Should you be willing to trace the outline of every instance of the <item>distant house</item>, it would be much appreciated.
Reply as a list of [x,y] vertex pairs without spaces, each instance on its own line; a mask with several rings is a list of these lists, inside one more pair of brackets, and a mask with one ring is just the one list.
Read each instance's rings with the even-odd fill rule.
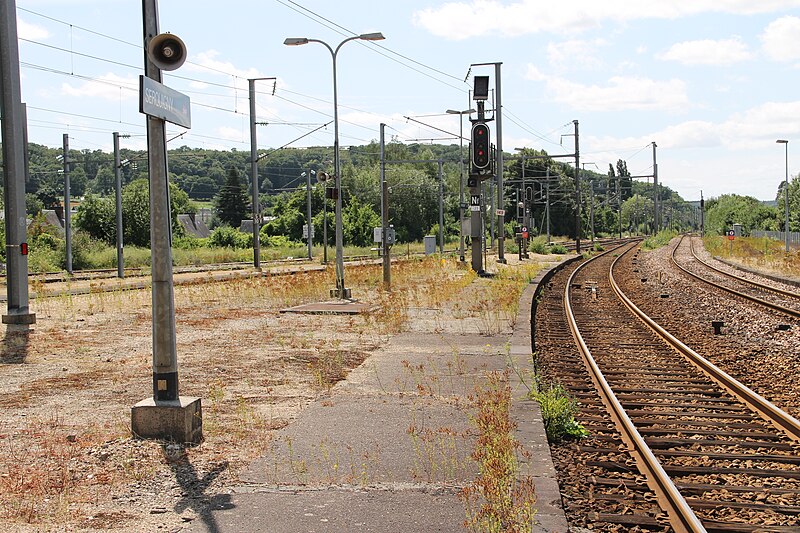
[[196,217],[195,214],[178,214],[178,220],[188,234],[189,235],[200,238],[206,238],[210,236],[210,231],[203,221],[201,217]]

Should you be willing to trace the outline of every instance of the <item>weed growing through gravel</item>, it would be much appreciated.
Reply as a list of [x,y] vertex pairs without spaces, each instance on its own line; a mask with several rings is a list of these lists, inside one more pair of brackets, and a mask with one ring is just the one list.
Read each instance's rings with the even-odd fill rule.
[[510,417],[511,393],[508,383],[508,370],[503,373],[493,372],[488,375],[486,384],[476,388],[474,400],[478,406],[474,421],[480,431],[472,456],[480,465],[480,475],[462,491],[460,495],[466,506],[465,527],[474,532],[489,533],[511,532],[520,533],[531,531],[536,511],[534,505],[536,500],[532,478],[527,476],[519,477],[519,463],[517,457],[522,445],[513,437],[515,426]]

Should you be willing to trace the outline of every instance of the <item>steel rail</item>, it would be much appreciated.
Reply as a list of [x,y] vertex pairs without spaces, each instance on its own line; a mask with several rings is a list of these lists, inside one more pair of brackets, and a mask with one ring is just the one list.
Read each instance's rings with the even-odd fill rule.
[[570,302],[570,292],[575,276],[586,264],[599,257],[623,247],[623,245],[598,255],[579,266],[570,276],[565,287],[564,300],[565,314],[574,339],[579,348],[594,383],[622,436],[623,441],[628,445],[640,471],[645,475],[649,487],[656,493],[660,507],[667,513],[674,530],[680,533],[687,532],[705,532],[706,530],[651,450],[626,413],[598,366],[580,332]]
[[[696,279],[728,293],[737,296],[779,312],[796,318],[800,318],[800,310],[785,307],[732,289],[723,285],[718,284],[694,273],[678,263],[676,256],[678,246],[674,247],[671,256],[673,264],[686,274]],[[680,245],[681,240],[677,245]]]
[[[770,286],[732,274],[716,267],[705,261],[696,254],[694,246],[694,242],[690,237],[690,250],[694,259],[708,268],[717,272],[725,276],[733,279],[753,286],[763,290],[767,290],[791,298],[800,299],[800,293],[790,291]],[[683,236],[681,236],[681,240],[678,244],[683,241]]]
[[619,259],[619,256],[613,263],[609,272],[609,280],[614,291],[620,299],[634,314],[677,351],[714,381],[742,401],[764,419],[787,434],[793,440],[800,441],[800,421],[779,408],[769,401],[734,378],[687,346],[655,322],[635,305],[622,291],[613,277],[613,267]]

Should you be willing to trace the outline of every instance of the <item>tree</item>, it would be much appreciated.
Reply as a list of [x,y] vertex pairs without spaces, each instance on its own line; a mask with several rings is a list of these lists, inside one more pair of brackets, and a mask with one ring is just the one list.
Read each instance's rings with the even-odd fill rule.
[[116,208],[114,200],[110,198],[93,195],[88,195],[78,208],[75,218],[75,227],[85,232],[91,237],[109,244],[114,244],[116,241]]
[[238,170],[234,167],[230,167],[225,185],[220,190],[214,201],[216,215],[222,223],[227,224],[233,227],[239,227],[241,221],[247,217],[249,206],[248,196],[245,187],[241,184]]
[[706,201],[706,216],[705,223],[707,232],[722,234],[725,230],[732,229],[734,223],[741,224],[746,235],[754,229],[781,230],[784,218],[781,214],[784,210],[773,207],[769,207],[753,197],[728,194]]
[[[122,190],[123,218],[123,226],[124,242],[135,246],[150,247],[149,183],[147,179],[136,179],[129,184]],[[183,236],[184,232],[183,228],[178,222],[178,213],[191,212],[196,209],[189,200],[188,195],[174,184],[170,182],[169,189],[171,208],[171,218],[173,234],[178,237]]]
[[351,245],[358,246],[369,246],[373,241],[373,228],[381,224],[380,216],[368,205],[362,204],[356,197],[352,197],[347,206],[342,212],[342,228],[344,241]]

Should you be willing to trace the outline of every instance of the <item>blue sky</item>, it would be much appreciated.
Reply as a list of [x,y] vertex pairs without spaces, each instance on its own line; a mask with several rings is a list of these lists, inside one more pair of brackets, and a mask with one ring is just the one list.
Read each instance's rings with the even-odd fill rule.
[[[160,31],[175,33],[186,42],[190,58],[182,68],[165,74],[164,83],[192,98],[192,129],[169,145],[249,151],[248,77],[276,77],[276,84],[259,81],[257,99],[258,140],[259,149],[281,146],[333,119],[331,55],[322,45],[283,46],[285,37],[321,38],[333,47],[352,34],[381,31],[387,39],[376,44],[353,41],[343,46],[337,57],[338,92],[341,145],[362,144],[378,138],[380,122],[387,123],[387,135],[404,142],[457,142],[459,116],[443,114],[446,109],[468,109],[472,78],[465,80],[471,63],[502,62],[503,144],[506,153],[524,145],[557,154],[573,153],[572,120],[579,120],[581,153],[587,169],[606,171],[609,164],[625,158],[633,175],[652,174],[652,141],[657,142],[659,179],[689,200],[734,192],[772,200],[785,173],[784,148],[775,139],[789,139],[789,175],[798,175],[800,147],[800,0],[606,0],[402,1],[242,0],[223,3],[204,0],[161,0]],[[138,113],[138,76],[143,71],[141,2],[130,0],[17,0],[23,97],[29,107],[29,141],[59,147],[63,133],[70,133],[72,148],[111,150],[111,131],[133,135],[121,142],[128,148],[145,148],[144,117]],[[292,146],[333,145],[332,125],[297,141]],[[470,75],[491,75],[494,88],[493,67],[473,68]],[[409,120],[405,116],[450,132],[451,136]],[[186,130],[170,125],[170,138]]]

